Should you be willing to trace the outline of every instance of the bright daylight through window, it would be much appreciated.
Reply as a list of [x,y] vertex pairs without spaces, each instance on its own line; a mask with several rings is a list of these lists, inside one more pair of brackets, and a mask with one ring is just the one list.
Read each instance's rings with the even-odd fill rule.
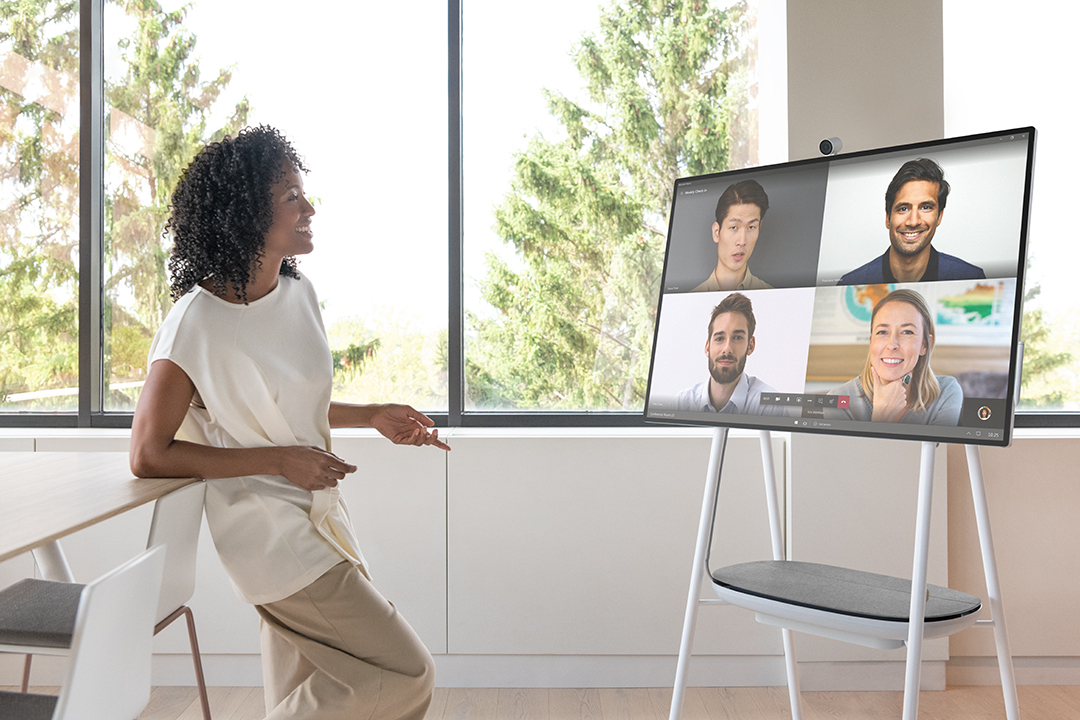
[[[54,415],[59,423],[125,423],[143,384],[148,344],[171,304],[165,267],[170,241],[161,234],[178,174],[201,145],[246,125],[267,123],[284,131],[311,168],[304,186],[315,207],[315,251],[299,263],[318,291],[335,363],[335,398],[364,403],[392,399],[482,425],[486,413],[640,413],[643,404],[673,179],[758,164],[758,5],[748,0],[672,0],[660,3],[554,0],[539,13],[529,6],[490,0],[461,0],[461,92],[452,92],[447,3],[423,0],[405,13],[390,5],[340,1],[307,13],[279,0],[252,5],[233,0],[103,0],[103,156],[101,318],[79,303],[79,259],[89,257],[91,220],[80,216],[80,138],[90,133],[80,126],[80,13],[100,0],[0,0],[0,419],[8,425]],[[1080,312],[1071,277],[1080,244],[1071,240],[1069,170],[1078,161],[1059,78],[1079,60],[1061,6],[1041,0],[1042,13],[972,12],[966,3],[944,0],[946,136],[1033,124],[1040,130],[1031,232],[1023,407],[1043,412],[1080,411]],[[1007,13],[1020,36],[1041,38],[1025,45],[1023,63],[1000,48],[992,24]],[[80,378],[80,340],[101,322],[101,372]],[[446,123],[461,105],[461,155],[452,158]],[[452,286],[450,248],[462,252],[461,292],[449,297]],[[301,44],[280,45],[281,17]],[[1023,88],[1023,101],[1005,100],[1006,88]],[[460,238],[448,209],[462,207]],[[461,187],[447,180],[460,167]]]
[[[325,13],[296,13],[294,5],[276,0],[260,3],[258,13],[243,2],[166,2],[160,11],[151,3],[110,1],[105,5],[106,155],[106,349],[108,388],[105,410],[132,410],[145,372],[145,358],[155,330],[171,306],[165,268],[168,241],[161,238],[171,192],[185,164],[204,143],[248,125],[269,124],[285,133],[311,169],[304,187],[317,212],[313,222],[315,252],[300,259],[300,270],[311,278],[320,297],[335,364],[335,398],[345,401],[402,401],[433,411],[447,407],[445,357],[447,312],[445,79],[446,55],[445,7],[437,3],[406,17],[391,7],[342,2],[331,8],[335,21],[327,24]],[[288,17],[291,37],[318,39],[289,50],[265,39],[279,36],[282,17]],[[395,52],[406,34],[421,52]],[[393,73],[371,72],[393,59]]]
[[[313,169],[305,184],[315,206],[316,251],[300,261],[320,294],[334,358],[336,398],[358,401],[402,400],[430,412],[448,410],[448,212],[447,149],[447,6],[433,2],[408,14],[344,1],[317,13],[294,13],[286,2],[263,2],[256,14],[243,2],[104,0],[103,388],[100,412],[130,412],[145,379],[145,353],[170,304],[165,266],[170,240],[162,235],[171,193],[183,168],[200,146],[248,124],[269,123],[284,131]],[[641,410],[648,364],[670,187],[675,176],[756,162],[755,33],[753,10],[744,3],[712,4],[698,0],[644,5],[620,0],[549,7],[541,17],[505,3],[463,2],[464,297],[451,300],[466,317],[464,410]],[[2,180],[5,201],[4,274],[5,349],[0,401],[6,413],[77,409],[78,317],[75,270],[78,247],[78,1],[35,0],[3,6],[3,148],[12,169]],[[293,37],[319,38],[293,51],[264,40],[280,33],[277,18],[288,16]]]
[[[1080,412],[1080,299],[1076,292],[1075,275],[1080,259],[1074,216],[1076,168],[1080,165],[1080,150],[1075,139],[1073,93],[1065,90],[1062,79],[1080,64],[1080,49],[1071,35],[1080,19],[1080,7],[1041,0],[1025,6],[1025,12],[1015,13],[1015,7],[999,1],[983,3],[975,13],[969,3],[948,0],[943,4],[944,36],[945,133],[954,136],[1033,124],[1038,131],[1029,241],[1029,271],[1027,279],[1023,336],[1025,343],[1023,390],[1019,410]],[[1000,22],[1008,16],[1010,37],[1038,40],[1020,43],[1022,59],[992,39],[1000,36]]]
[[0,411],[69,412],[77,411],[79,371],[78,292],[77,268],[79,244],[79,2],[51,2],[39,11],[32,3],[0,2],[4,15],[0,31]]
[[463,120],[466,410],[640,411],[643,407],[673,182],[679,176],[746,166],[757,163],[756,25],[752,3],[667,2],[663,3],[562,1],[546,5],[544,14],[495,0],[468,0],[463,7]]

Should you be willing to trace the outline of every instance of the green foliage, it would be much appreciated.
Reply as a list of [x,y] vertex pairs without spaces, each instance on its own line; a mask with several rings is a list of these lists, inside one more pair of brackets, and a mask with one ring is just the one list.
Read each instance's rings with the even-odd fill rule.
[[361,374],[365,363],[374,358],[381,343],[380,339],[376,338],[369,342],[357,344],[352,342],[345,349],[332,351],[333,369],[334,374]]
[[[0,0],[0,56],[7,82],[0,89],[0,402],[12,393],[75,387],[78,369],[78,271],[75,262],[79,245],[79,37],[77,0]],[[130,37],[119,40],[122,68],[118,80],[106,84],[107,137],[105,205],[106,382],[141,377],[151,336],[169,308],[165,262],[168,252],[161,235],[170,196],[181,171],[201,145],[246,125],[248,101],[239,103],[223,127],[208,131],[208,112],[231,79],[228,69],[203,82],[194,53],[195,38],[181,26],[188,7],[166,13],[156,0],[115,0],[137,29]],[[35,404],[36,409],[74,409],[76,396],[68,395],[58,404]]]
[[152,333],[135,323],[125,324],[114,323],[111,341],[111,357],[114,374],[131,376],[139,374],[145,367],[153,337]]
[[[394,309],[382,307],[373,311],[371,325],[356,317],[342,319],[330,326],[327,333],[335,364],[333,396],[335,400],[361,403],[402,402],[429,409],[445,408],[447,403],[445,363],[446,353],[446,332],[427,335],[413,321]],[[350,354],[363,357],[361,362],[343,366],[342,359],[348,359]]]
[[[172,192],[182,171],[202,146],[227,134],[234,134],[246,124],[250,108],[246,99],[237,104],[224,126],[208,131],[208,112],[231,80],[231,69],[222,70],[204,82],[194,52],[197,39],[182,26],[189,6],[165,13],[157,0],[115,0],[137,27],[132,35],[118,40],[124,70],[119,78],[105,87],[109,111],[106,134],[111,138],[106,166],[106,243],[107,277],[105,288],[111,311],[106,318],[112,329],[106,334],[115,344],[120,316],[144,334],[155,330],[171,307],[165,265],[168,255],[162,236]],[[112,361],[109,378],[138,377],[146,357],[136,366],[117,359],[115,346],[105,348]]]
[[[6,81],[0,89],[0,404],[11,394],[32,389],[69,387],[76,381],[78,369],[77,278],[73,255],[77,249],[78,105],[69,101],[78,96],[78,2],[39,0],[0,0],[0,62],[4,63]],[[56,399],[44,404],[55,407]]]
[[588,101],[578,102],[556,91],[545,90],[549,111],[564,131],[557,140],[534,135],[514,159],[514,175],[506,200],[495,209],[495,230],[520,258],[520,270],[491,254],[480,292],[496,313],[492,318],[469,313],[470,337],[466,348],[467,404],[470,408],[639,409],[643,403],[661,271],[666,216],[675,177],[727,169],[729,163],[731,119],[745,111],[727,89],[749,61],[749,18],[744,2],[722,10],[702,0],[621,0],[601,11],[599,31],[584,37],[571,54],[588,90]]
[[1024,345],[1024,356],[1021,397],[1019,407],[1025,409],[1060,410],[1080,399],[1080,379],[1073,364],[1074,356],[1064,348],[1075,347],[1080,340],[1077,330],[1080,313],[1074,310],[1068,318],[1062,317],[1051,323],[1042,307],[1031,306],[1041,292],[1041,287],[1036,284],[1024,296],[1025,307],[1021,335]]

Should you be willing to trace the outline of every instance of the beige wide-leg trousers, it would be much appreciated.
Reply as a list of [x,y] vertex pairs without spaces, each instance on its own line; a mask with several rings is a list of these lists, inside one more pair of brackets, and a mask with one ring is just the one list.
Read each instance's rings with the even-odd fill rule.
[[431,701],[434,684],[434,664],[429,652],[395,607],[376,590],[368,579],[354,565],[343,561],[300,592],[280,601],[255,607],[261,616],[262,659],[267,720],[422,720]]

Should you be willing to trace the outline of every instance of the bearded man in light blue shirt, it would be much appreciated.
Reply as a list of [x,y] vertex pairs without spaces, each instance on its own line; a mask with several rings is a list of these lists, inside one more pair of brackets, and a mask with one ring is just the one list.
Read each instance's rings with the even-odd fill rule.
[[713,309],[709,325],[709,334],[705,347],[705,353],[708,359],[709,378],[682,392],[675,398],[678,411],[774,415],[785,415],[785,407],[761,404],[761,393],[776,393],[773,387],[744,372],[747,359],[754,351],[756,321],[750,299],[738,292],[733,292]]

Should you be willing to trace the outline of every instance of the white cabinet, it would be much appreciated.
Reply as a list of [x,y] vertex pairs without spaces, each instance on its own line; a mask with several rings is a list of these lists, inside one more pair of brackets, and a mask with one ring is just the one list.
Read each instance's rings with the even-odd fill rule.
[[[677,653],[710,446],[710,437],[572,438],[455,438],[448,469],[448,649],[455,654],[558,655],[673,655]],[[730,440],[721,491],[723,510],[716,527],[717,562],[727,563],[771,557],[757,436]],[[751,615],[731,608],[711,608],[701,614],[698,653],[782,654],[779,632],[756,625]],[[776,467],[783,469],[782,441],[775,441]]]

